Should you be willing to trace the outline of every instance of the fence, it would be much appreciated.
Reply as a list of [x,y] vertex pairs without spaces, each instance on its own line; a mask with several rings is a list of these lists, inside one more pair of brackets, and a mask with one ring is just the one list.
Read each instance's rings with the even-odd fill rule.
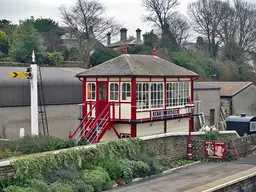
[[[249,154],[251,154],[256,151],[256,134],[252,135],[251,135],[225,141],[226,150],[225,159],[226,160],[235,160],[246,156]],[[193,158],[198,160],[206,158],[204,153],[205,141],[206,140],[193,140],[192,142],[192,146]],[[217,142],[224,142],[222,141],[214,141]]]

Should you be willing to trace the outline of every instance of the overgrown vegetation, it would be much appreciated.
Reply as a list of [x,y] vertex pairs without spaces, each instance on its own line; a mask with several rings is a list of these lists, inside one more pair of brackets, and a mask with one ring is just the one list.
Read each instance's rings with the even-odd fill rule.
[[114,184],[121,185],[131,183],[134,178],[144,178],[156,174],[173,167],[183,165],[192,162],[183,160],[177,161],[160,161],[149,151],[145,151],[143,145],[143,141],[137,138],[133,139],[124,139],[115,141],[111,141],[97,145],[96,147],[84,148],[78,150],[72,149],[57,153],[43,153],[17,158],[11,163],[14,167],[16,171],[15,178],[2,182],[5,188],[4,190],[8,192],[16,191],[21,192],[27,191],[38,192],[81,192],[79,191],[100,192],[112,188]]
[[6,141],[0,141],[0,159],[4,159],[9,157],[18,156],[25,154],[30,154],[61,149],[68,148],[80,145],[86,145],[88,141],[82,140],[77,143],[76,142],[75,140],[70,140],[52,137],[53,136],[32,136],[34,137],[29,136],[25,136],[25,137],[17,139]]

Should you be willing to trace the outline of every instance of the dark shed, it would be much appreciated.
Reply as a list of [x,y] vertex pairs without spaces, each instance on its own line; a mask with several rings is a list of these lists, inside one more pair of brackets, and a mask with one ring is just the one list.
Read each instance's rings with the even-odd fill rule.
[[227,123],[227,130],[235,130],[240,136],[244,136],[245,134],[249,135],[252,134],[256,134],[256,117],[254,116],[247,116],[244,114],[239,115],[241,116],[231,116],[227,117],[226,121]]

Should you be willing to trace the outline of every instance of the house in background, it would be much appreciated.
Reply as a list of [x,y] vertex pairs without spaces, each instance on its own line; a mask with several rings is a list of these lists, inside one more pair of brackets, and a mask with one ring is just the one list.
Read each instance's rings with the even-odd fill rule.
[[238,115],[242,113],[244,113],[247,115],[252,115],[252,116],[256,115],[256,89],[255,85],[251,82],[200,82],[206,85],[208,85],[220,87],[221,107],[224,109],[227,116],[232,115]]
[[[220,87],[206,84],[201,82],[194,82],[194,98],[195,106],[194,113],[197,114],[202,113],[204,116],[206,125],[210,126],[217,125],[220,121]],[[199,116],[195,116],[194,120],[194,124],[195,130],[199,130],[201,127],[199,120]]]
[[111,43],[111,33],[108,33],[107,36],[107,47],[115,50],[121,47],[123,47],[124,43],[127,45],[127,49],[129,49],[129,47],[136,45],[141,45],[145,42],[141,39],[141,30],[138,28],[136,31],[136,39],[135,37],[131,37],[127,38],[127,29],[125,28],[121,28],[120,31],[120,40],[114,43]]

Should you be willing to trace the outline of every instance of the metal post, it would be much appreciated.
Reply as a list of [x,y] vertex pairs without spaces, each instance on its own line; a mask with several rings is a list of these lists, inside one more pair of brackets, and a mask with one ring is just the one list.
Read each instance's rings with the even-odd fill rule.
[[193,116],[190,115],[189,118],[189,128],[188,143],[188,147],[187,151],[188,155],[187,153],[188,156],[188,159],[192,159],[192,135],[191,134],[193,121],[192,120]]
[[37,77],[37,66],[36,64],[32,64],[31,66],[30,64],[31,69],[32,77],[30,80],[31,96],[31,135],[39,135],[38,122],[38,94]]

